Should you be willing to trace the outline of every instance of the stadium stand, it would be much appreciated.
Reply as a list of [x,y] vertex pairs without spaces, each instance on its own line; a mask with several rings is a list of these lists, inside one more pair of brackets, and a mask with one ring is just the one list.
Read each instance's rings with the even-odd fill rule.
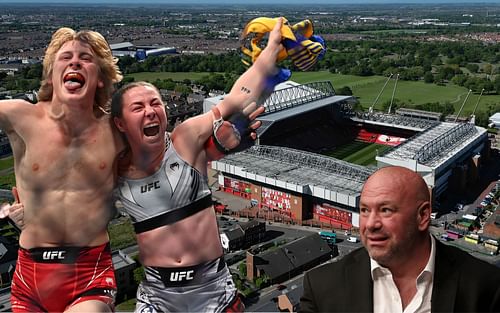
[[360,129],[357,135],[356,140],[357,140],[368,143],[374,143],[379,135],[380,134],[373,133],[368,131],[364,129]]
[[421,110],[412,109],[404,108],[400,108],[396,110],[396,114],[398,115],[410,117],[416,117],[416,118],[432,120],[439,121],[442,119],[442,113],[425,111]]
[[367,113],[369,112],[356,112],[355,116],[351,119],[354,121],[361,122],[367,124],[379,125],[389,127],[394,127],[403,129],[407,129],[415,131],[422,131],[440,122],[435,120],[422,119],[418,118],[399,115],[388,114],[379,112]]

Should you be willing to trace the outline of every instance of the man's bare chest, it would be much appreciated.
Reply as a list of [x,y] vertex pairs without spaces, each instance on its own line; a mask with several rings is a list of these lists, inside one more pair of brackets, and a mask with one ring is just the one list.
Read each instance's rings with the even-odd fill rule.
[[68,138],[59,134],[47,134],[34,137],[26,144],[26,149],[17,170],[23,179],[28,180],[35,184],[43,182],[56,184],[63,183],[70,183],[76,186],[81,185],[99,184],[109,179],[113,172],[113,164],[116,154],[116,149],[113,143],[112,137],[105,133],[96,132],[96,134],[80,138]]

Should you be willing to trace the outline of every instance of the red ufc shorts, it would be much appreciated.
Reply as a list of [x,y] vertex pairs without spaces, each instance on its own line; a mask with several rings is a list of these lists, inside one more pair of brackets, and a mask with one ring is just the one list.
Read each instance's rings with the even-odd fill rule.
[[113,310],[116,291],[116,285],[109,243],[94,247],[58,247],[26,249],[20,248],[15,271],[11,287],[11,303],[13,312],[63,312],[73,305],[88,300],[98,300],[108,304]]

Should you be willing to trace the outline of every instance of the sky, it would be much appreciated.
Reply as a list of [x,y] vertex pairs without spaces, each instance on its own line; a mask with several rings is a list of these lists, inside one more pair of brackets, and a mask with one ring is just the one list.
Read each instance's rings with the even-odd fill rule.
[[[205,4],[282,4],[309,4],[313,3],[320,4],[385,4],[398,4],[417,3],[421,4],[442,3],[454,4],[459,3],[489,3],[500,4],[500,0],[348,0],[350,1],[342,0],[249,0],[168,0],[140,0],[141,4],[151,3],[158,4],[192,4],[196,3]],[[114,4],[137,4],[138,0],[75,0],[71,3]],[[28,4],[39,3],[68,3],[68,0],[0,0],[0,3],[14,3],[19,4],[24,3]]]

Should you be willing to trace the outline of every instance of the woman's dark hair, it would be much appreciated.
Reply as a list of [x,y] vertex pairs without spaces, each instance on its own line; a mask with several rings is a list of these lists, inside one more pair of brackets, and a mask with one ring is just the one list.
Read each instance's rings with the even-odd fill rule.
[[152,84],[148,82],[142,81],[138,81],[140,82],[132,82],[125,85],[118,89],[113,95],[111,102],[111,116],[120,118],[122,117],[123,101],[123,95],[129,90],[135,87],[138,87],[143,86],[153,88],[156,90],[158,89]]

